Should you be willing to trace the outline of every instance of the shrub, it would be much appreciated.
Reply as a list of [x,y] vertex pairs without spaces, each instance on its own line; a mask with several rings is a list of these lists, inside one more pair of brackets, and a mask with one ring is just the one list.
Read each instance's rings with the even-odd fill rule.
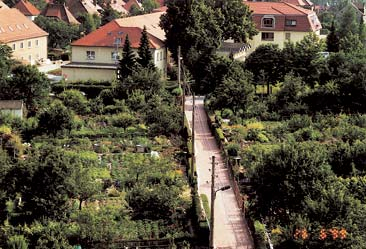
[[25,239],[23,235],[14,235],[10,237],[7,244],[9,249],[26,249],[28,248],[28,244],[26,238]]
[[240,151],[240,145],[235,143],[230,143],[227,147],[227,151],[229,156],[238,156],[238,152]]
[[269,138],[262,132],[260,132],[257,137],[257,141],[258,141],[262,143],[267,143],[269,142]]
[[358,126],[362,128],[366,128],[366,115],[357,115],[353,116],[350,116],[350,123],[354,125]]
[[295,132],[294,135],[295,139],[299,142],[308,141],[318,141],[321,139],[322,135],[319,131],[311,127],[306,127]]
[[222,110],[222,118],[229,119],[231,119],[234,115],[233,111],[230,109],[226,108]]
[[116,127],[121,127],[125,129],[130,126],[136,124],[137,124],[138,121],[132,114],[128,113],[118,113],[120,114],[113,115],[111,118],[111,124]]
[[263,130],[264,128],[263,124],[260,122],[254,122],[246,124],[246,128],[249,130],[254,129],[260,130]]
[[293,115],[291,119],[287,122],[289,131],[293,132],[300,129],[304,128],[309,127],[312,123],[311,117],[310,117],[306,115]]

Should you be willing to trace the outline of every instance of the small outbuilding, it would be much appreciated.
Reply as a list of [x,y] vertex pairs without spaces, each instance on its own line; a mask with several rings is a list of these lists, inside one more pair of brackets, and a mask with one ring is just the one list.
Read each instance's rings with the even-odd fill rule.
[[22,119],[24,115],[25,111],[25,107],[23,101],[21,100],[0,100],[0,113],[5,113],[10,114],[14,116],[18,117]]

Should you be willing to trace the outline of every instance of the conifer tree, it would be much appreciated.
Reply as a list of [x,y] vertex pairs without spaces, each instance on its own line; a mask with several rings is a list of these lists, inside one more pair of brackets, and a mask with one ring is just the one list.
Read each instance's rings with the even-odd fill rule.
[[125,42],[123,48],[122,58],[119,62],[119,66],[117,70],[117,76],[120,81],[122,81],[127,77],[131,75],[136,64],[136,60],[134,52],[132,50],[128,35],[126,35]]
[[150,49],[149,42],[148,34],[147,33],[146,27],[145,25],[141,34],[140,45],[138,51],[139,58],[137,60],[141,66],[145,68],[149,68],[153,67],[152,56]]
[[326,41],[327,49],[328,52],[338,52],[339,50],[339,38],[337,34],[336,33],[335,28],[335,24],[333,20],[332,25],[330,29],[330,32],[327,37]]

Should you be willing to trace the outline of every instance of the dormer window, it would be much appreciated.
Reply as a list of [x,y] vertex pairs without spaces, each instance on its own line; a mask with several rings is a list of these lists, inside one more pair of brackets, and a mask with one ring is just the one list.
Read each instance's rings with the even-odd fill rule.
[[275,18],[272,16],[264,16],[262,19],[262,27],[265,28],[274,28],[275,26]]
[[296,20],[288,20],[290,19],[286,20],[286,26],[296,26],[297,23]]

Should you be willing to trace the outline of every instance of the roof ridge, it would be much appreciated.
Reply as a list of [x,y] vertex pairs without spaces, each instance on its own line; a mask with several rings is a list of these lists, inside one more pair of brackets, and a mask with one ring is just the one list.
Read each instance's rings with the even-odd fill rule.
[[285,15],[285,13],[278,9],[272,6],[271,5],[271,9],[273,9],[278,12],[284,15]]
[[282,2],[285,4],[292,8],[293,8],[303,13],[304,14],[308,15],[310,13],[306,12],[306,10],[305,9],[289,3],[285,2]]

